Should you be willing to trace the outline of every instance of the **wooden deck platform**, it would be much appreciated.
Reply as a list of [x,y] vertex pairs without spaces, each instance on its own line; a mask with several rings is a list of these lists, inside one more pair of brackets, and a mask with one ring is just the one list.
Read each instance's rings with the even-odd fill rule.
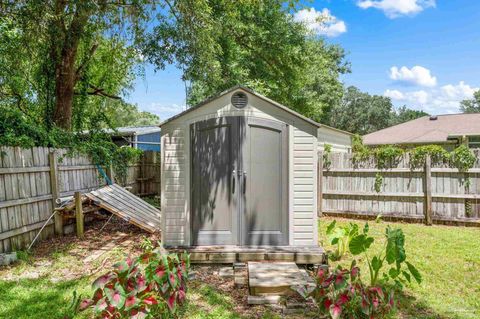
[[270,246],[266,247],[260,246],[190,246],[186,247],[180,247],[166,248],[171,252],[179,252],[186,251],[190,253],[192,263],[207,263],[216,264],[242,262],[257,261],[293,262],[297,264],[322,264],[326,262],[326,258],[325,251],[320,247],[306,247],[284,246]]

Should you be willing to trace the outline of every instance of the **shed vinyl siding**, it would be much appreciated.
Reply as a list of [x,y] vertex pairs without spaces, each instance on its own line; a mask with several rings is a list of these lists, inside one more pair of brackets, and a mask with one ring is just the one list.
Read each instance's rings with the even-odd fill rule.
[[[172,120],[162,126],[161,150],[162,154],[162,218],[163,226],[162,241],[167,246],[182,246],[191,244],[190,171],[191,156],[190,151],[190,125],[195,122],[224,116],[243,116],[251,118],[258,118],[285,123],[289,125],[288,152],[289,163],[288,182],[289,245],[300,246],[318,246],[317,207],[317,155],[320,142],[324,143],[320,135],[320,128],[248,92],[248,105],[242,109],[235,109],[230,102],[232,92],[207,103],[201,107]],[[342,144],[342,134],[350,146],[349,135],[333,129],[325,128],[327,143],[336,144],[334,139],[338,139],[338,145]]]
[[332,145],[332,152],[351,152],[351,135],[341,132],[332,129],[327,127],[320,127],[318,130],[318,150],[321,151],[324,149],[324,144],[328,144]]
[[293,209],[293,224],[291,227],[293,239],[291,243],[296,246],[313,246],[318,245],[317,208],[317,203],[316,199],[317,193],[316,185],[317,177],[317,137],[293,127],[293,149],[291,149],[293,161],[292,183],[293,187],[293,202],[291,206]]
[[185,147],[186,141],[185,130],[178,127],[168,130],[168,125],[162,135],[162,167],[163,165],[161,201],[163,225],[163,230],[162,239],[170,245],[186,245],[185,235],[188,227],[186,215],[187,215],[186,207],[187,199],[187,188],[186,165],[187,159]]

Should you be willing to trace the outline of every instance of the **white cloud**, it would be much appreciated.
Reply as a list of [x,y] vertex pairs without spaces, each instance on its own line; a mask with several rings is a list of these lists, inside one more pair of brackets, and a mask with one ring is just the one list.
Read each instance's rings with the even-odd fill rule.
[[383,95],[395,101],[407,104],[407,106],[416,109],[421,109],[431,114],[454,113],[458,113],[460,101],[472,98],[475,91],[479,90],[480,88],[471,86],[462,81],[457,84],[451,84],[445,85],[439,88],[434,88],[427,90],[423,90],[404,92],[396,90],[386,90]]
[[384,96],[388,97],[394,100],[403,100],[405,98],[403,93],[397,90],[392,90],[388,89],[384,92]]
[[392,18],[396,18],[401,16],[417,14],[427,8],[436,6],[436,0],[360,0],[356,3],[361,9],[375,8],[383,11],[387,17]]
[[167,105],[159,103],[150,103],[149,105],[145,105],[140,107],[141,110],[150,112],[155,114],[159,116],[162,121],[167,119],[185,110],[186,108],[187,107],[181,105],[175,104],[167,104]]
[[437,82],[436,77],[432,76],[430,70],[421,66],[415,66],[410,69],[404,66],[400,68],[393,66],[390,70],[390,78],[397,81],[405,82],[427,87],[432,87],[436,86]]
[[316,11],[315,8],[310,8],[308,9],[303,9],[299,11],[294,14],[294,20],[301,23],[304,23],[308,29],[316,34],[323,35],[330,37],[335,37],[347,31],[347,27],[344,21],[340,20],[336,17],[332,15],[330,11],[326,7],[321,11]]

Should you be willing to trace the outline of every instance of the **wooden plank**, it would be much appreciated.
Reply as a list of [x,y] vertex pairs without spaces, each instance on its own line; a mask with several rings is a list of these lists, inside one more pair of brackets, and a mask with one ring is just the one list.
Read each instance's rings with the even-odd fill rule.
[[[399,168],[386,169],[368,168],[330,168],[325,172],[330,173],[378,173],[376,172],[388,174],[392,173],[409,173],[407,172],[416,173],[422,173],[423,169]],[[457,173],[460,171],[455,168],[431,168],[431,173]],[[462,173],[475,174],[480,173],[480,168],[474,168]]]
[[0,168],[0,175],[11,174],[19,174],[28,173],[43,172],[47,172],[51,169],[47,166],[43,166],[45,167],[20,167],[4,168]]
[[432,187],[431,176],[431,159],[429,155],[428,154],[425,163],[424,182],[425,204],[424,206],[425,220],[426,225],[432,225],[432,192],[431,185]]
[[150,232],[155,232],[161,229],[160,211],[156,209],[136,196],[116,185],[102,187],[104,188],[84,195],[93,200],[95,204],[117,215],[123,219],[137,226]]
[[[100,197],[96,197],[98,202],[107,201],[110,203],[115,203],[114,206],[117,209],[125,212],[129,214],[135,214],[138,221],[143,223],[146,224],[150,224],[151,222],[150,216],[141,211],[134,207],[130,206],[117,197],[111,194],[104,194]],[[128,217],[127,221],[130,219]]]
[[[0,233],[0,240],[4,240],[13,237],[23,234],[27,232],[33,231],[42,227],[45,222],[46,221],[42,221],[33,224],[27,225],[4,232]],[[48,221],[50,222],[46,225],[50,225],[53,224],[53,221]]]
[[69,166],[62,165],[58,166],[58,168],[59,171],[69,171],[84,170],[97,169],[96,165],[71,165]]
[[[54,152],[50,152],[49,155],[50,177],[50,184],[52,200],[52,205],[55,209],[56,205],[56,201],[60,196],[59,184],[58,177],[58,165],[57,156]],[[55,224],[55,232],[57,236],[63,236],[63,217],[59,214],[55,214],[54,218]]]
[[114,184],[115,182],[115,175],[112,163],[111,163],[107,166],[106,173],[106,174],[110,181],[110,184]]
[[121,205],[125,208],[132,211],[139,211],[141,215],[144,215],[148,217],[155,216],[160,219],[160,212],[154,208],[146,208],[139,204],[137,200],[132,199],[133,195],[135,198],[136,196],[130,193],[124,194],[123,195],[116,189],[109,189],[105,188],[100,191],[93,192],[93,194],[98,197],[96,198],[103,199],[103,198],[119,202],[119,205]]
[[82,204],[82,196],[80,192],[75,192],[74,196],[75,202],[75,207],[76,225],[76,229],[77,237],[82,238],[84,237],[84,218]]
[[[372,197],[376,198],[387,197],[397,197],[402,198],[406,197],[411,198],[421,198],[425,197],[425,193],[394,193],[380,192],[380,193],[368,191],[362,192],[335,191],[328,190],[329,191],[324,191],[323,196],[332,197],[337,196],[342,197],[346,197],[350,196],[355,197]],[[480,199],[480,194],[443,194],[432,193],[431,196],[432,198],[451,199]]]
[[152,233],[153,233],[159,230],[152,227],[150,227],[142,223],[138,223],[137,221],[133,220],[126,214],[122,211],[117,209],[111,205],[105,202],[101,202],[97,204],[97,205],[110,212],[113,213],[123,219],[139,227]]
[[137,205],[142,208],[149,211],[154,214],[158,214],[159,212],[155,207],[144,201],[138,197],[132,194],[131,193],[120,186],[116,184],[115,184],[110,187],[115,190],[114,194],[119,196],[123,199],[127,199],[130,200],[133,205]]

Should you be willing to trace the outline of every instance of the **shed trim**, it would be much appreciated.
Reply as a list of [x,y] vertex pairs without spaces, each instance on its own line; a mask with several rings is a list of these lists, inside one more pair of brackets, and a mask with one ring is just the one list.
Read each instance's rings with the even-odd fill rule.
[[171,122],[174,120],[179,118],[186,114],[191,112],[212,101],[236,90],[240,89],[257,97],[264,100],[277,107],[301,119],[318,128],[323,127],[340,132],[345,134],[352,135],[354,134],[348,132],[325,125],[317,122],[289,108],[254,91],[253,90],[241,85],[237,85],[217,95],[211,97],[172,117],[171,117],[160,124],[159,127]]

